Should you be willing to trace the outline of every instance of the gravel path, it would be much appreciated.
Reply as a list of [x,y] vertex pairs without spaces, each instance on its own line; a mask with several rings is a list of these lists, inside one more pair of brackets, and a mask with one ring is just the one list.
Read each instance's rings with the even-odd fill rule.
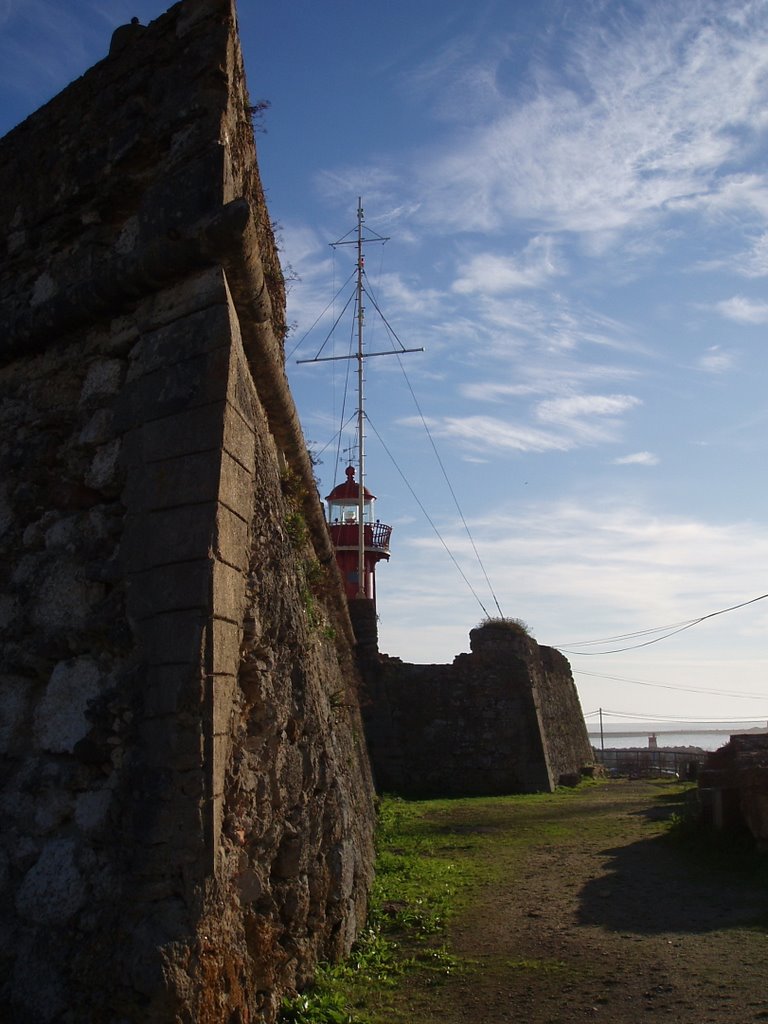
[[[494,1024],[515,1020],[529,1024],[567,1024],[584,1020],[629,1024],[650,1020],[688,1024],[741,1024],[768,1019],[768,892],[760,883],[745,881],[737,870],[720,870],[698,864],[682,848],[660,838],[664,820],[674,808],[657,784],[642,780],[620,781],[583,789],[569,801],[532,802],[531,816],[505,822],[492,809],[457,803],[456,819],[443,825],[460,833],[483,832],[496,835],[491,856],[505,858],[501,881],[477,888],[471,907],[453,923],[449,940],[454,954],[474,965],[469,972],[447,980],[432,996],[433,1019],[444,1024]],[[527,828],[530,840],[521,847],[503,839]]]

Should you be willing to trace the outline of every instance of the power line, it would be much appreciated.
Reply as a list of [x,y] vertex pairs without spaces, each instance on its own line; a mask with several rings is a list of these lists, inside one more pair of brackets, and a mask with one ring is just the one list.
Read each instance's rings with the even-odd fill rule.
[[[555,645],[563,653],[572,655],[593,656],[618,653],[638,649],[652,645],[686,630],[707,620],[750,605],[768,598],[768,593],[687,621],[681,624],[674,624],[674,627],[659,627],[652,629],[603,640],[587,641],[579,642],[584,645],[604,643],[609,642],[614,639],[627,639],[634,636],[645,635],[663,629],[669,630],[662,635],[638,644],[602,651],[574,651],[563,646]],[[578,644],[570,644],[571,649]]]
[[691,687],[680,685],[660,683],[619,676],[591,672],[579,669],[577,674],[590,677],[634,684],[643,686],[724,697],[768,701],[768,695],[759,695],[751,694],[741,691],[730,691]]
[[649,723],[662,722],[696,724],[717,726],[718,725],[743,724],[753,723],[759,719],[754,718],[742,719],[735,718],[716,720],[699,719],[670,715],[663,716],[644,713],[638,713],[624,712],[601,708],[583,715],[585,719],[601,715],[632,721]]
[[[442,459],[427,423],[416,395],[401,359],[397,354],[397,360],[422,424],[459,516],[500,617],[504,617],[499,602],[464,515]],[[402,348],[403,344],[394,330],[389,323],[378,305],[375,296],[366,290],[373,305],[379,314],[386,328]]]
[[451,560],[482,610],[486,618],[490,617],[488,612],[469,580],[443,538],[434,522],[408,480],[370,418],[366,414],[366,419],[408,489]]

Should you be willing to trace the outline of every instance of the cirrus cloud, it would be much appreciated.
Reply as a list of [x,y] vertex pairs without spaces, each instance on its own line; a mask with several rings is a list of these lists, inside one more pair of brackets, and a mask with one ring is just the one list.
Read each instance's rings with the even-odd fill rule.
[[754,300],[738,295],[717,303],[715,308],[720,315],[727,319],[746,325],[760,325],[768,323],[768,302]]

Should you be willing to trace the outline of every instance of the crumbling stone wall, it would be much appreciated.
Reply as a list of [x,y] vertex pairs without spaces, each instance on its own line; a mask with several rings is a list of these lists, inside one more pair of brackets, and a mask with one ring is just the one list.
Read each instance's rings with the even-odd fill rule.
[[377,786],[381,790],[416,796],[449,795],[456,796],[551,791],[563,777],[577,775],[594,758],[568,661],[556,650],[538,645],[532,638],[507,626],[490,623],[470,632],[471,654],[459,654],[450,665],[415,665],[384,656],[370,658],[366,664],[363,710],[370,754]]
[[768,851],[768,733],[745,733],[732,735],[727,744],[710,754],[698,775],[698,795],[702,821],[716,828],[732,831],[749,830],[761,851]]
[[372,790],[359,713],[349,619],[283,365],[284,297],[282,279],[258,175],[232,0],[184,0],[151,25],[122,34],[122,45],[0,142],[0,218],[6,250],[0,277],[0,846],[0,1015],[23,1024],[53,1022],[273,1021],[281,993],[306,980],[316,960],[347,950],[363,919],[372,866]]

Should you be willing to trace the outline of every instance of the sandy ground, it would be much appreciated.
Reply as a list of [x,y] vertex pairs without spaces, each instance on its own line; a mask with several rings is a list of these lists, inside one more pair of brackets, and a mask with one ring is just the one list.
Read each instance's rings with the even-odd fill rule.
[[[471,964],[470,972],[448,979],[430,994],[414,994],[414,1019],[453,1024],[495,1024],[512,1020],[532,1024],[568,1024],[584,1020],[631,1024],[652,1019],[689,1024],[741,1024],[768,1019],[768,892],[762,883],[747,880],[737,868],[723,870],[700,862],[661,836],[663,819],[679,806],[666,802],[657,784],[638,780],[614,782],[583,790],[570,801],[542,805],[539,820],[517,825],[529,829],[533,838],[521,854],[510,849],[509,869],[500,883],[479,887],[469,909],[452,923],[449,945],[453,953]],[[509,827],[494,817],[485,818],[481,807],[466,812],[451,826],[458,832],[489,832]],[[494,857],[505,856],[503,843],[494,852]]]

